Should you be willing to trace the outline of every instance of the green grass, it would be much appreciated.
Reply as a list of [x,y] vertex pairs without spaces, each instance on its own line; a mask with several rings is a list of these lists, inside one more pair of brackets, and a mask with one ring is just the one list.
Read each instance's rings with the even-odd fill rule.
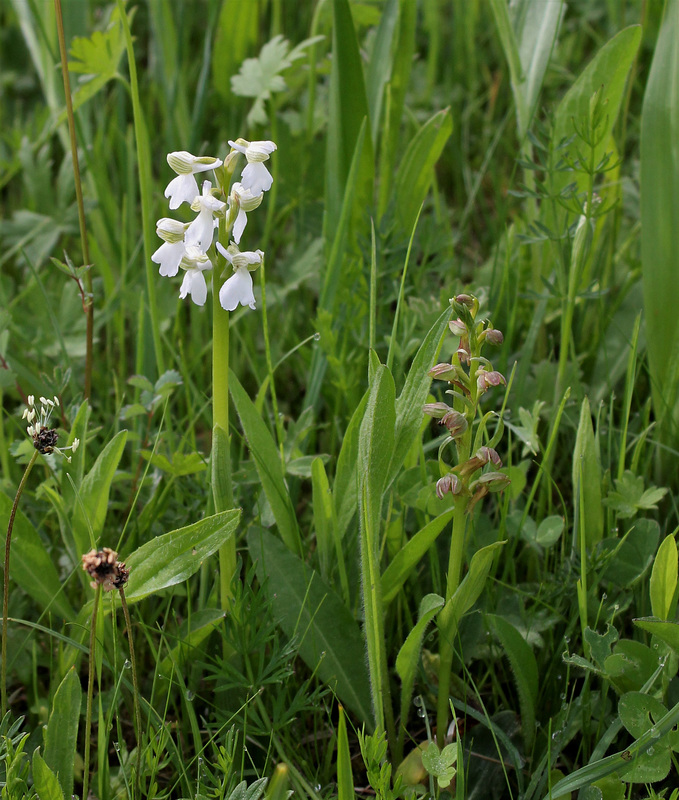
[[[39,455],[23,489],[12,535],[6,632],[8,716],[0,722],[0,779],[4,798],[59,797],[83,789],[88,672],[93,667],[89,787],[98,798],[282,798],[287,788],[310,800],[372,792],[385,800],[415,792],[442,798],[667,798],[679,783],[677,584],[676,532],[679,528],[677,286],[672,234],[676,223],[677,3],[613,2],[469,1],[146,0],[135,7],[84,0],[62,0],[90,264],[84,266],[54,6],[45,0],[8,0],[0,5],[0,451],[3,530],[33,448],[20,415],[29,395],[59,398],[60,445],[82,441],[70,464],[58,455]],[[240,248],[266,252],[266,286],[254,271],[256,308],[225,312],[211,298],[202,308],[178,298],[179,278],[161,278],[150,256],[159,245],[153,222],[162,217],[192,221],[187,205],[171,212],[162,191],[173,176],[165,154],[179,150],[225,158],[238,137],[277,142],[268,162],[275,183],[249,218]],[[103,594],[92,631],[94,593],[79,561],[92,546],[114,548],[131,569],[128,587],[142,722],[137,731],[126,626],[117,597]],[[479,335],[492,324],[504,339],[467,366],[447,322],[462,315],[473,356],[480,356]],[[455,441],[421,407],[443,401],[465,417],[468,431]],[[91,278],[93,379],[86,401],[87,304]],[[436,484],[455,466],[463,492],[436,497]],[[507,380],[481,394],[475,379],[483,364]],[[431,380],[427,370],[444,362],[456,367],[455,383]],[[503,465],[469,463],[482,445],[495,449]],[[462,292],[479,298],[469,317],[449,300]],[[214,280],[217,291],[231,269],[221,256]]]

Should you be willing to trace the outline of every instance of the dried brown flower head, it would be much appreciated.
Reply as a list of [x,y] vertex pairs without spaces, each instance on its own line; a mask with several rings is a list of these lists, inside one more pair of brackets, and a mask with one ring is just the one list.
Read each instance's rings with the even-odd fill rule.
[[120,589],[128,582],[129,572],[124,563],[117,560],[118,554],[110,548],[105,547],[100,550],[93,550],[82,556],[82,562],[83,570],[87,572],[92,579],[91,584],[92,588],[96,588],[100,584],[106,592],[116,589]]

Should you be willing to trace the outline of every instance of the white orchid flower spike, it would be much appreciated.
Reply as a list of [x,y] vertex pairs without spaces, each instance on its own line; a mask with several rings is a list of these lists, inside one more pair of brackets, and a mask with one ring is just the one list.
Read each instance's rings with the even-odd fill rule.
[[214,215],[222,212],[226,207],[226,203],[217,199],[211,192],[211,181],[204,181],[201,195],[197,195],[191,204],[191,210],[198,212],[198,216],[189,226],[186,232],[185,238],[187,245],[197,245],[205,252],[211,245],[214,232]]
[[263,192],[254,197],[250,190],[243,187],[242,183],[238,182],[233,185],[229,198],[229,208],[233,209],[237,204],[238,210],[233,226],[232,232],[235,243],[239,244],[243,232],[247,223],[247,217],[246,213],[255,209],[261,204],[263,197]]
[[186,248],[184,234],[189,225],[170,218],[162,218],[156,222],[156,233],[165,242],[150,256],[153,262],[160,265],[159,270],[160,275],[171,277],[178,273],[180,263]]
[[180,298],[184,299],[189,294],[194,303],[200,306],[205,304],[207,297],[207,286],[203,272],[212,268],[212,263],[205,253],[196,245],[188,245],[180,263],[180,267],[187,271],[180,289]]
[[229,145],[235,150],[245,155],[248,163],[242,172],[241,179],[242,186],[256,196],[270,189],[273,182],[272,176],[263,162],[269,159],[270,154],[278,148],[273,141],[267,140],[250,142],[239,138],[236,142],[229,140]]
[[198,186],[194,174],[217,168],[224,163],[219,159],[209,156],[194,156],[186,151],[176,151],[168,154],[167,161],[170,167],[177,173],[177,177],[172,180],[165,189],[164,197],[169,198],[169,208],[173,210],[179,207],[182,202],[192,203],[195,198],[199,193]]
[[227,249],[217,242],[216,246],[219,251],[233,267],[234,273],[222,286],[219,293],[220,304],[226,311],[234,311],[239,305],[248,306],[252,309],[256,308],[253,290],[253,281],[250,273],[255,270],[261,265],[264,254],[261,250],[240,252],[234,243]]

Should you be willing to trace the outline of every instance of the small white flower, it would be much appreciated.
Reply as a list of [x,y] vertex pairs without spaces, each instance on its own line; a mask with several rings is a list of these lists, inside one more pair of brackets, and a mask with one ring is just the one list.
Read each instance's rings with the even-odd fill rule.
[[191,204],[191,209],[199,213],[196,219],[190,223],[185,235],[186,245],[198,245],[204,252],[211,246],[214,230],[214,224],[213,215],[222,212],[226,207],[226,203],[219,200],[211,194],[211,182],[204,181],[201,195],[197,195]]
[[255,209],[261,204],[263,197],[263,192],[254,196],[250,190],[243,187],[242,183],[238,182],[233,185],[228,201],[230,210],[237,206],[238,212],[232,230],[234,241],[238,244],[247,223],[247,217],[246,213]]
[[159,272],[161,276],[175,276],[178,271],[180,262],[185,250],[184,234],[189,225],[170,218],[163,218],[157,221],[156,234],[165,241],[151,256],[152,261],[160,265]]
[[233,244],[227,249],[217,242],[216,246],[219,251],[233,267],[234,273],[222,286],[219,293],[220,303],[225,310],[232,311],[236,309],[238,305],[248,306],[252,309],[256,308],[253,290],[253,282],[250,272],[255,270],[261,265],[264,254],[261,250],[240,252],[237,247]]
[[180,289],[180,298],[184,299],[189,294],[194,303],[200,306],[204,305],[207,298],[207,287],[203,272],[212,268],[212,263],[205,253],[196,245],[188,245],[180,263],[180,267],[187,271]]
[[267,140],[250,142],[240,138],[236,142],[229,140],[229,145],[235,150],[245,155],[248,163],[242,172],[241,179],[242,185],[245,189],[249,189],[254,197],[270,189],[274,179],[263,162],[269,159],[270,154],[278,148],[273,141]]
[[194,199],[199,193],[198,186],[194,174],[217,168],[224,163],[219,159],[208,156],[201,156],[197,157],[186,151],[176,151],[168,154],[167,159],[169,166],[179,175],[167,185],[164,195],[170,200],[169,207],[174,210],[180,206],[182,202],[192,203]]

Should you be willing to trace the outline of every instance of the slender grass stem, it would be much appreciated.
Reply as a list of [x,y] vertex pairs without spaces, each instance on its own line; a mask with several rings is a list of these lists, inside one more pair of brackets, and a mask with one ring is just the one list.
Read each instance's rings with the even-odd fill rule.
[[[81,179],[78,155],[74,113],[70,88],[70,81],[62,11],[61,0],[54,0],[62,72],[73,167],[83,264],[86,266],[90,265],[90,258]],[[87,270],[84,277],[87,295],[86,312],[86,350],[84,395],[85,399],[89,399],[91,391],[93,347],[93,312],[92,281],[91,272]]]
[[261,268],[262,308],[262,317],[266,360],[269,379],[269,387],[271,395],[275,423],[282,466],[285,473],[284,437],[285,433],[280,414],[279,413],[274,380],[274,369],[272,364],[267,312],[266,295],[265,264],[265,259],[262,258]]
[[137,677],[136,661],[132,631],[131,620],[123,586],[122,585],[119,589],[121,603],[127,629],[130,654],[130,659],[132,674],[134,711],[137,736],[137,766],[135,780],[136,797],[141,799],[141,777],[142,755],[142,732],[141,715],[139,699],[140,695]]
[[150,147],[148,133],[139,94],[139,89],[132,37],[125,7],[123,0],[116,0],[125,39],[130,80],[129,87],[133,110],[137,163],[141,204],[143,245],[149,315],[150,315],[156,363],[156,367],[159,375],[164,372],[164,363],[155,288],[155,271],[151,260],[152,216],[152,185]]
[[5,551],[3,581],[3,607],[2,630],[2,691],[1,702],[3,719],[7,711],[8,706],[7,691],[7,637],[9,590],[9,574],[11,539],[15,516],[22,493],[29,475],[38,455],[38,450],[35,450],[25,470],[19,485],[12,507],[9,518],[5,544]]
[[96,585],[91,622],[89,649],[88,682],[86,708],[85,733],[85,742],[83,776],[83,785],[82,800],[88,800],[88,795],[89,774],[90,766],[91,725],[92,715],[92,707],[94,683],[95,659],[96,630],[97,616],[101,593],[101,585]]

